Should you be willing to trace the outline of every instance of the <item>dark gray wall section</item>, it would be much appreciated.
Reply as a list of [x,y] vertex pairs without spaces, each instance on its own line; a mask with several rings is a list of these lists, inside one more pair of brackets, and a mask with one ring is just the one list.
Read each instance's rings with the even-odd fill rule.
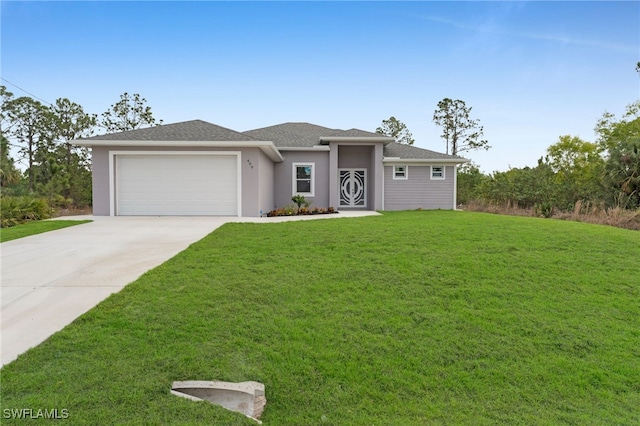
[[372,156],[374,147],[370,146],[342,145],[338,145],[338,168],[366,168],[368,171],[372,165],[370,160]]
[[455,166],[445,166],[445,180],[431,180],[431,166],[416,166],[408,165],[408,180],[393,180],[393,166],[384,166],[384,210],[432,209],[454,209]]
[[346,168],[351,169],[366,169],[366,200],[367,202],[365,208],[370,209],[374,209],[375,201],[375,154],[374,156],[375,146],[337,145],[338,153],[338,169]]
[[314,197],[306,197],[307,200],[313,202],[312,207],[324,208],[329,207],[329,151],[314,152],[308,151],[284,151],[282,154],[284,158],[283,163],[274,163],[274,182],[275,204],[278,209],[292,203],[293,189],[293,185],[292,181],[293,177],[293,163],[315,163],[315,192]]

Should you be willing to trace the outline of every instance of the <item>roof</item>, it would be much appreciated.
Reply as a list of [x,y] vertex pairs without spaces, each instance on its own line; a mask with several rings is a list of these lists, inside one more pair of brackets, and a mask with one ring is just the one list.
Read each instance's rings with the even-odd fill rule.
[[160,125],[152,127],[122,132],[95,136],[83,139],[84,140],[103,140],[126,141],[264,141],[264,139],[257,139],[248,135],[201,120],[194,120],[176,123]]
[[342,130],[329,128],[304,122],[288,122],[272,126],[247,131],[243,133],[261,140],[271,140],[278,147],[298,148],[311,147],[322,144],[325,141],[336,139],[342,140],[342,138],[367,139],[374,138],[380,141],[390,142],[394,139],[379,134],[357,129]]
[[102,135],[76,140],[75,144],[81,146],[116,146],[124,144],[133,147],[148,147],[152,146],[169,147],[180,146],[218,148],[232,148],[253,147],[258,148],[275,162],[280,162],[284,159],[272,142],[254,138],[248,135],[201,120],[193,120],[179,123],[162,125],[141,129]]
[[260,148],[275,161],[283,161],[277,148],[308,148],[322,145],[329,141],[337,141],[354,140],[382,142],[385,144],[383,154],[385,161],[403,160],[424,161],[439,161],[457,163],[468,162],[464,158],[398,143],[386,136],[354,128],[346,130],[329,128],[304,122],[290,122],[243,132],[239,132],[201,120],[193,120],[178,123],[161,125],[147,128],[95,136],[78,140],[76,144],[85,146],[100,145],[112,145],[112,143],[103,141],[122,141],[141,146],[147,146],[156,142],[192,142],[192,146],[255,146]]
[[463,163],[469,161],[461,157],[442,153],[395,142],[385,145],[383,154],[386,159],[390,157],[394,158],[416,160],[436,160],[450,162],[456,162]]
[[394,159],[421,161],[440,161],[454,163],[463,163],[468,161],[461,157],[441,153],[413,146],[397,143],[391,138],[375,133],[353,128],[348,130],[333,129],[304,122],[290,122],[281,124],[248,131],[243,133],[263,140],[270,140],[279,148],[305,148],[317,146],[328,140],[336,140],[343,141],[347,138],[362,139],[374,139],[385,142],[383,156],[390,161]]
[[242,133],[253,137],[272,141],[278,147],[312,147],[319,144],[321,136],[325,135],[329,136],[337,130],[304,122],[291,123],[290,122],[277,125],[251,130]]

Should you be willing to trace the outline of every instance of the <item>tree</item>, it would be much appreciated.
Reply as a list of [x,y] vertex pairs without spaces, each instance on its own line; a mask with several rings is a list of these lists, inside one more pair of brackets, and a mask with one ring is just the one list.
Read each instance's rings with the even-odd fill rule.
[[605,112],[600,120],[596,123],[595,132],[598,136],[597,141],[603,151],[609,151],[620,141],[631,138],[640,137],[640,99],[626,106],[625,112],[620,120],[616,119],[615,115],[608,112]]
[[640,137],[634,137],[619,142],[610,150],[610,154],[605,166],[605,181],[614,191],[614,202],[621,207],[630,208],[636,208],[640,207]]
[[478,166],[471,162],[460,166],[457,171],[457,203],[460,204],[465,205],[472,201],[480,200],[480,189],[485,182],[489,177],[481,172]]
[[0,133],[0,187],[2,188],[2,192],[5,193],[5,188],[15,185],[21,181],[21,175],[19,171],[15,166],[13,159],[9,156],[9,141]]
[[9,140],[5,137],[10,122],[8,114],[9,104],[13,98],[13,94],[7,90],[4,85],[0,85],[0,187],[2,187],[4,193],[5,187],[13,185],[20,181],[20,173],[16,168],[13,158],[9,155],[10,147]]
[[383,120],[381,126],[377,128],[375,132],[395,139],[395,142],[409,145],[413,145],[415,141],[412,137],[411,132],[407,129],[406,125],[394,117],[392,116],[387,120]]
[[635,208],[640,207],[640,156],[638,152],[640,148],[640,99],[627,106],[624,115],[618,121],[613,114],[605,112],[597,124],[595,130],[598,135],[598,144],[607,154],[605,168],[604,183],[611,193],[609,202],[627,208]]
[[554,189],[553,180],[554,174],[549,165],[540,159],[536,167],[513,168],[505,172],[494,172],[489,178],[484,180],[480,186],[479,191],[483,199],[490,202],[523,208],[531,208],[537,205],[542,205],[552,203],[554,198]]
[[9,118],[8,114],[9,104],[13,98],[13,93],[9,92],[4,85],[0,85],[0,135],[5,135],[6,128],[9,124]]
[[21,97],[9,101],[6,106],[6,113],[12,123],[10,131],[10,135],[16,138],[20,146],[19,153],[27,163],[28,187],[30,192],[35,191],[35,166],[46,158],[46,153],[49,149],[55,136],[52,131],[52,119],[50,110],[39,102],[29,97]]
[[[62,167],[56,168],[50,165],[45,170],[54,171],[58,173],[49,175],[60,181],[55,185],[51,185],[50,188],[61,188],[60,194],[63,198],[72,200],[75,204],[82,203],[81,199],[86,198],[82,194],[86,193],[87,181],[81,177],[87,174],[82,169],[89,170],[88,149],[84,147],[79,147],[72,144],[72,140],[83,137],[87,137],[91,135],[97,123],[97,116],[85,113],[81,106],[65,98],[59,98],[50,108],[56,133],[60,145],[52,154],[56,162]],[[89,188],[92,183],[88,181]]]
[[441,136],[446,141],[446,153],[449,154],[449,148],[451,145],[451,154],[456,155],[463,152],[481,149],[488,150],[490,147],[487,140],[483,140],[483,126],[479,125],[479,120],[470,118],[472,107],[467,107],[464,101],[460,100],[453,100],[446,98],[439,102],[433,116],[433,121],[444,130]]
[[85,113],[82,107],[66,98],[56,99],[56,103],[50,108],[53,115],[53,124],[55,125],[57,134],[65,151],[66,162],[69,164],[71,160],[71,156],[73,152],[80,149],[71,143],[74,139],[91,136],[97,123],[97,116]]
[[110,109],[102,114],[101,126],[105,128],[108,133],[119,132],[133,130],[143,127],[163,124],[161,119],[157,124],[149,106],[145,106],[146,98],[141,98],[139,94],[130,95],[126,92],[120,95],[120,100],[116,103],[111,105]]
[[601,155],[601,149],[598,144],[587,142],[575,137],[566,135],[560,137],[558,142],[547,148],[547,155],[545,159],[555,174],[554,178],[556,189],[556,205],[562,209],[571,209],[577,201],[582,200],[594,201],[602,197],[601,177],[603,172],[604,160]]

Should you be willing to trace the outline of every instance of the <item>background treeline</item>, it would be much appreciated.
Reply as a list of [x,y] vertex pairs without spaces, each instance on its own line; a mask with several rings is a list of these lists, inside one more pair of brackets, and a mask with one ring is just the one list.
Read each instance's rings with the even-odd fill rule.
[[607,112],[595,125],[596,142],[588,142],[572,136],[561,136],[558,141],[547,149],[546,155],[539,159],[536,167],[513,168],[507,171],[483,174],[475,164],[467,164],[460,168],[458,178],[458,203],[469,209],[487,210],[512,209],[528,210],[533,214],[547,217],[556,216],[562,217],[565,212],[574,215],[606,215],[615,211],[624,210],[640,222],[640,150],[640,100],[628,106],[623,116],[619,119]]
[[[16,98],[4,86],[0,86],[0,152],[1,226],[5,227],[31,220],[49,217],[55,210],[90,208],[92,200],[92,182],[89,149],[73,145],[72,140],[90,136],[99,130],[108,133],[130,130],[157,124],[145,99],[136,94],[125,93],[99,117],[95,114],[86,113],[81,106],[65,98],[58,99],[51,105],[26,96]],[[640,100],[628,105],[621,119],[607,112],[595,125],[596,142],[588,142],[572,136],[561,136],[556,144],[551,145],[535,167],[513,168],[505,172],[483,173],[472,163],[460,168],[458,178],[458,202],[463,208],[480,210],[519,209],[544,217],[560,216],[564,213],[579,214],[607,214],[621,211],[632,212],[640,223]],[[10,147],[17,155],[15,160],[10,154]]]
[[[1,226],[6,227],[32,220],[47,218],[54,212],[63,209],[74,210],[92,206],[92,181],[89,149],[72,145],[73,140],[90,136],[99,129],[104,133],[131,130],[156,123],[145,99],[136,94],[123,93],[118,101],[102,114],[100,121],[97,115],[85,112],[82,106],[65,98],[57,99],[52,105],[27,96],[16,97],[4,86],[0,86],[0,182],[1,196],[0,200]],[[17,154],[15,159],[11,156],[12,151]]]

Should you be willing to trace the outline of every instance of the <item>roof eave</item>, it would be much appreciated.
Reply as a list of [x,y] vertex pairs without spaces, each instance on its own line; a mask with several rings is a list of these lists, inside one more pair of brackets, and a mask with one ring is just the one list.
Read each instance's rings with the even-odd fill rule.
[[311,151],[315,152],[324,151],[330,151],[330,147],[325,145],[315,145],[310,147],[309,147],[281,146],[280,146],[276,148],[280,151],[304,151],[308,152]]
[[324,143],[335,142],[364,143],[390,143],[395,141],[391,138],[385,137],[350,137],[329,136],[325,137],[320,137],[319,140],[322,145]]
[[192,147],[227,148],[260,148],[273,162],[282,162],[284,159],[272,141],[175,141],[131,140],[84,139],[72,141],[74,145],[89,147],[99,146],[103,147],[116,146],[139,147],[153,147],[151,146],[163,147],[194,148]]

